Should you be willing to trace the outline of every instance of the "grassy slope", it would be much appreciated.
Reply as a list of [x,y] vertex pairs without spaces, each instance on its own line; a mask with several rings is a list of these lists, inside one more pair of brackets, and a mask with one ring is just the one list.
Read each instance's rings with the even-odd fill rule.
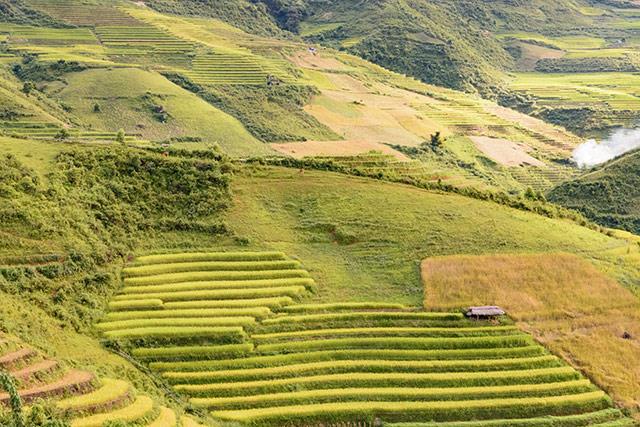
[[[301,259],[321,285],[316,299],[324,301],[345,300],[379,300],[419,304],[422,298],[418,266],[423,257],[463,253],[472,254],[509,252],[563,251],[577,253],[603,261],[603,268],[607,268],[614,259],[607,251],[628,246],[626,241],[613,239],[567,222],[552,220],[457,196],[436,194],[409,187],[316,172],[276,169],[245,170],[234,185],[235,204],[227,219],[235,232],[248,239],[251,244],[282,250]],[[623,270],[616,267],[613,274],[622,274]]]
[[550,199],[557,203],[580,211],[593,220],[601,224],[611,227],[622,228],[635,233],[640,233],[640,180],[637,172],[640,165],[640,152],[636,151],[605,164],[601,167],[574,180],[560,185],[549,193]]
[[[182,136],[197,136],[203,139],[204,145],[217,142],[224,150],[233,155],[246,154],[266,154],[269,148],[251,136],[237,120],[224,113],[192,94],[180,88],[156,73],[130,68],[122,69],[93,69],[67,76],[68,85],[57,94],[65,103],[72,106],[75,114],[82,116],[84,122],[95,128],[116,131],[121,128],[130,133],[141,133],[145,139],[159,140]],[[151,105],[161,105],[170,116],[166,124],[155,119],[151,110]],[[93,113],[93,107],[97,102],[101,108],[101,113]],[[149,93],[153,101],[146,101],[142,98]]]
[[[458,256],[426,259],[421,266],[425,290],[425,307],[434,309],[447,309],[489,304],[499,304],[523,327],[532,333],[553,351],[570,361],[612,394],[614,398],[628,407],[636,407],[640,401],[640,386],[637,379],[640,374],[640,368],[634,361],[640,357],[638,342],[639,301],[630,292],[622,288],[614,281],[598,272],[592,265],[577,257],[565,254],[540,254],[525,256],[502,255],[496,256]],[[631,339],[621,338],[625,331],[631,335]]]

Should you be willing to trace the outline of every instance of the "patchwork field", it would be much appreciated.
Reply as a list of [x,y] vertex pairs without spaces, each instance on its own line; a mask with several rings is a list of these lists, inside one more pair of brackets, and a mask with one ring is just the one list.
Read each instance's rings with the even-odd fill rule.
[[555,353],[561,355],[610,392],[616,401],[630,408],[637,407],[640,397],[637,379],[640,374],[637,364],[629,362],[640,359],[638,320],[639,305],[636,297],[611,279],[603,275],[590,264],[578,257],[564,254],[534,255],[459,256],[426,259],[422,264],[422,276],[425,288],[425,308],[446,310],[478,304],[499,304],[512,316],[518,325],[531,333]]
[[583,73],[563,74],[521,73],[511,82],[511,87],[515,90],[533,94],[542,104],[552,106],[561,104],[570,107],[578,108],[586,106],[609,107],[614,110],[623,111],[629,110],[636,111],[640,108],[640,100],[635,95],[640,84],[640,79],[637,75],[630,73]]
[[[526,418],[551,415],[572,418],[579,413],[584,425],[593,420],[613,421],[624,417],[612,407],[608,398],[588,381],[507,321],[499,323],[469,322],[458,312],[423,312],[395,303],[353,303],[297,304],[315,285],[301,265],[277,252],[196,252],[141,256],[123,270],[125,286],[110,304],[110,312],[98,327],[109,341],[117,343],[145,362],[196,407],[209,411],[214,418],[259,426],[308,423],[364,423],[371,426],[375,420],[412,422]],[[512,425],[513,420],[501,420],[496,425]]]
[[[321,89],[321,95],[314,98],[305,110],[346,140],[340,143],[315,141],[301,144],[298,151],[294,145],[275,145],[276,150],[296,156],[340,157],[366,153],[359,142],[365,137],[369,144],[414,147],[429,141],[431,135],[439,131],[447,140],[444,152],[415,157],[422,165],[426,175],[457,185],[492,186],[500,180],[507,191],[527,188],[545,189],[572,176],[570,169],[552,160],[568,157],[579,139],[562,129],[475,97],[423,84],[391,73],[382,73],[371,65],[346,55],[323,50],[316,54],[300,52],[291,57],[292,61],[302,68],[307,79]],[[505,144],[513,146],[529,146],[528,163],[536,167],[530,169],[523,164],[503,164],[486,153],[499,151]],[[473,138],[486,142],[483,150],[477,148]],[[374,148],[389,154],[389,148]],[[404,169],[413,170],[414,166],[409,164]],[[335,152],[328,152],[334,146]],[[547,173],[548,168],[554,172]]]

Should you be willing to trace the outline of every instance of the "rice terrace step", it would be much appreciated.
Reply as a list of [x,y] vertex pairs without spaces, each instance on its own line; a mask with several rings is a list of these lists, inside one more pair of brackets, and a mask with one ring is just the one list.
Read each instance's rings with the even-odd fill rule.
[[[172,409],[158,406],[152,398],[136,393],[131,384],[124,380],[97,377],[94,373],[76,369],[67,369],[58,361],[50,359],[38,351],[27,346],[17,338],[0,334],[0,359],[4,363],[2,367],[15,379],[18,394],[26,405],[45,401],[51,404],[65,415],[72,427],[102,427],[105,421],[127,421],[141,427],[177,427],[178,414]],[[9,407],[10,394],[2,389],[0,393],[0,412]],[[190,422],[195,427],[201,426],[187,416],[182,426],[188,426]]]
[[216,420],[252,426],[360,426],[387,425],[395,427],[458,426],[547,426],[632,425],[614,405],[609,397],[573,368],[549,352],[506,318],[488,321],[466,319],[463,312],[426,312],[417,308],[381,302],[313,303],[316,285],[302,263],[278,252],[200,252],[145,255],[138,257],[122,270],[124,288],[112,299],[111,310],[97,326],[109,343],[129,352],[158,375],[194,407],[208,412]]

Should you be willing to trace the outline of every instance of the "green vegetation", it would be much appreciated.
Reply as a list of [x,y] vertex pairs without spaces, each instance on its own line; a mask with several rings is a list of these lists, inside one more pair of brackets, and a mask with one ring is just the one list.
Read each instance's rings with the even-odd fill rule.
[[[173,300],[242,298],[253,299],[256,288],[249,288],[245,297],[239,285],[209,294],[170,289],[167,284],[194,283],[192,274],[203,271],[203,280],[211,280],[209,271],[225,271],[220,286],[236,273],[250,271],[260,274],[298,268],[300,263],[286,261],[280,252],[248,252],[214,253],[199,252],[144,256],[122,271],[127,289],[110,305],[113,310],[98,327],[112,346],[126,349],[150,364],[175,391],[187,396],[195,407],[211,410],[214,417],[225,421],[240,421],[253,425],[276,425],[293,420],[332,422],[340,420],[371,422],[376,416],[389,420],[461,420],[469,415],[490,419],[508,414],[529,417],[545,414],[561,415],[594,411],[610,407],[608,398],[555,356],[548,355],[527,335],[508,324],[496,325],[466,321],[461,313],[430,313],[376,303],[290,306],[289,313],[275,314],[264,306],[267,314],[237,326],[215,326],[215,317],[207,318],[202,310],[171,310],[161,306]],[[162,304],[152,311],[140,311],[151,296]],[[162,293],[135,292],[163,286],[167,289]],[[305,287],[291,298],[298,300],[305,297]],[[137,301],[143,305],[119,306],[123,302]],[[131,281],[144,280],[145,285],[133,286]],[[281,295],[286,288],[268,288]]]
[[608,227],[624,229],[636,233],[640,233],[640,213],[638,209],[638,199],[640,198],[638,176],[636,172],[640,161],[640,152],[633,152],[620,158],[611,161],[573,180],[554,188],[549,194],[550,200],[562,205],[581,212],[587,217],[596,222]]
[[[67,76],[68,86],[57,95],[78,114],[83,114],[86,122],[94,128],[110,130],[115,133],[122,127],[127,134],[137,134],[146,139],[160,140],[190,136],[198,136],[207,143],[180,143],[180,145],[202,148],[217,143],[228,152],[233,154],[252,153],[265,153],[269,150],[250,135],[238,121],[204,101],[168,81],[159,74],[132,68],[120,69],[94,69],[72,74]],[[156,120],[153,105],[161,106],[168,116],[166,123]],[[93,114],[93,107],[96,102],[101,102],[101,114]]]
[[[180,86],[196,94],[201,98],[240,120],[254,136],[264,142],[298,141],[309,139],[338,139],[339,137],[316,119],[302,110],[305,105],[309,103],[314,95],[318,95],[318,90],[311,86],[279,85],[265,88],[257,85],[230,85],[202,86],[184,76],[175,74],[164,74],[168,79]],[[257,83],[262,84],[266,81],[266,76],[258,77]],[[226,65],[221,65],[226,70]]]
[[[612,223],[583,210],[584,215],[548,201],[561,189],[595,177],[599,170],[559,187],[579,173],[568,158],[580,139],[569,131],[453,88],[474,92],[584,133],[636,118],[637,18],[632,7],[616,8],[611,2],[561,1],[380,1],[232,0],[226,1],[0,0],[0,371],[15,378],[15,390],[26,406],[23,424],[36,427],[219,427],[301,425],[433,425],[627,426],[638,405],[637,369],[624,363],[637,358],[638,237],[596,224],[621,226],[633,208]],[[425,257],[447,263],[451,257],[469,259],[464,272],[422,286],[420,264]],[[604,168],[619,175],[606,194],[619,214],[635,195],[620,177],[633,173],[633,165],[617,170],[613,161]],[[462,310],[472,303],[502,304],[513,317],[487,321],[466,319]],[[395,70],[448,88],[427,84],[373,64],[353,53]],[[555,263],[529,263],[533,253],[544,253]],[[0,424],[13,423],[10,411],[0,409]],[[520,265],[518,279],[503,270],[511,264]],[[0,408],[11,399],[0,390]],[[504,291],[518,292],[503,303]]]

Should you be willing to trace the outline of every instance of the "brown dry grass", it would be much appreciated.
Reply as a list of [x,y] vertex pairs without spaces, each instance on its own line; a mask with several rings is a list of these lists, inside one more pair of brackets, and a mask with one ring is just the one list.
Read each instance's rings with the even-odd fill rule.
[[472,136],[469,138],[473,141],[477,148],[490,158],[499,163],[508,166],[516,166],[529,165],[541,167],[547,167],[544,163],[528,154],[533,149],[525,144],[499,138],[494,138],[483,136]]
[[[555,353],[562,356],[592,379],[622,405],[636,410],[640,409],[640,301],[632,293],[579,257],[567,254],[533,254],[529,255],[456,256],[425,259],[421,266],[425,292],[424,306],[428,309],[446,309],[466,307],[472,305],[496,304],[502,306],[519,325],[532,334]],[[630,333],[633,339],[622,339],[624,332]]]

